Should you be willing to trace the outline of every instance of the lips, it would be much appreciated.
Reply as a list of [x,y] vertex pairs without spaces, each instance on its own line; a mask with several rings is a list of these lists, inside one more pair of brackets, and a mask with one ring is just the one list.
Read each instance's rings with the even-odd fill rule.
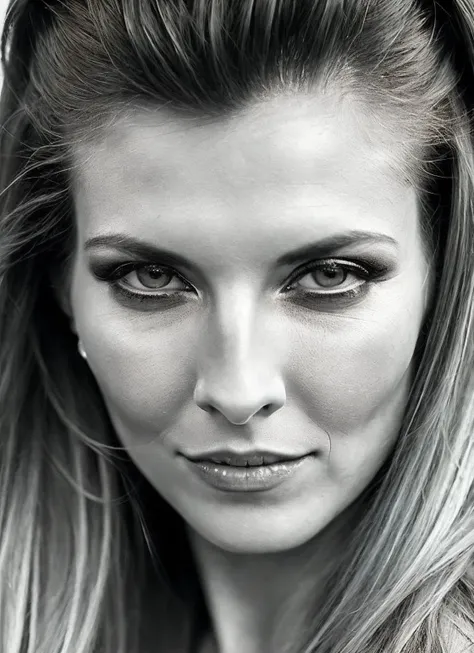
[[191,456],[184,456],[193,462],[212,462],[217,464],[235,467],[256,467],[291,461],[298,459],[308,454],[293,455],[280,453],[262,451],[256,452],[251,452],[244,454],[239,454],[228,451],[217,451],[206,454]]
[[197,455],[177,454],[185,460],[184,468],[192,472],[193,476],[214,490],[226,493],[249,493],[277,491],[280,486],[291,491],[291,487],[306,478],[309,469],[313,468],[317,457],[316,452],[304,453],[299,455],[278,452],[254,451],[243,453],[236,453],[232,451],[213,450]]

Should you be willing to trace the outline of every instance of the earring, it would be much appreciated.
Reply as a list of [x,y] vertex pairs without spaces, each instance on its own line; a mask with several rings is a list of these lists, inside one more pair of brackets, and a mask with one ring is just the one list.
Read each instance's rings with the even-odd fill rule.
[[81,357],[85,360],[87,360],[87,355],[84,348],[82,341],[79,338],[78,343],[78,351]]

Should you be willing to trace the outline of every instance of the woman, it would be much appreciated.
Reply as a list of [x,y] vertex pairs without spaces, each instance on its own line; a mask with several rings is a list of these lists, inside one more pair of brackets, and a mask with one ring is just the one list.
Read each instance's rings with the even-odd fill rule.
[[455,653],[474,649],[473,516],[474,432],[474,153],[472,135],[474,43],[474,6],[467,0],[442,4],[419,0],[15,0],[10,3],[3,38],[4,85],[1,98],[0,243],[0,483],[0,649],[9,653],[120,653],[183,652],[258,653]]

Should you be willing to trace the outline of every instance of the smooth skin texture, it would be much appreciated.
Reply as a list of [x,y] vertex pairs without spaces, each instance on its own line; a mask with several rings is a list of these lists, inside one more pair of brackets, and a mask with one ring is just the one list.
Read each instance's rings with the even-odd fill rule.
[[[141,112],[108,128],[102,139],[76,148],[74,194],[78,235],[69,295],[73,327],[81,339],[119,437],[139,469],[188,524],[210,606],[220,651],[263,651],[278,608],[311,557],[324,562],[314,568],[315,577],[337,561],[356,515],[355,501],[390,454],[396,440],[409,391],[413,354],[428,302],[430,273],[420,232],[417,194],[396,168],[396,144],[360,106],[315,93],[306,96],[274,97],[220,121],[191,120],[162,110]],[[226,493],[207,486],[177,453],[197,454],[221,448],[243,451],[264,449],[291,454],[316,453],[294,476],[272,491],[255,493]],[[174,253],[189,262],[174,263],[107,245],[106,238],[118,234]],[[104,269],[135,261],[143,267],[111,282],[104,279]],[[282,256],[313,242],[318,247],[297,262],[277,262]],[[116,285],[153,300],[144,303],[113,290]],[[295,274],[307,262],[319,262],[319,270]],[[147,267],[151,264],[169,267],[165,272]]]

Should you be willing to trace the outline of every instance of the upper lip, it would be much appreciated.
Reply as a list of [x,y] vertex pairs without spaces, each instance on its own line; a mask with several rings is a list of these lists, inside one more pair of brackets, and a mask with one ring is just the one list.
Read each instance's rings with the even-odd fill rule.
[[280,453],[261,450],[239,453],[227,450],[215,450],[213,451],[195,455],[189,455],[183,454],[187,458],[193,462],[199,462],[204,461],[230,465],[235,466],[252,466],[267,465],[285,461],[294,460],[299,459],[309,453],[295,454]]

